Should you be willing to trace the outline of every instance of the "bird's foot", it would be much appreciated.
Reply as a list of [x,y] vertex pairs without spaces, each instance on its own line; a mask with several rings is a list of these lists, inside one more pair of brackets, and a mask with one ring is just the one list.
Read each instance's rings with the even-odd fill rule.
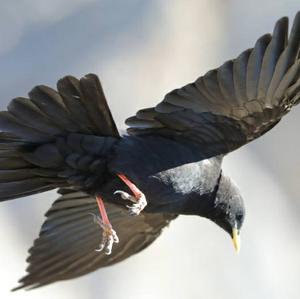
[[102,229],[102,239],[98,249],[94,249],[96,250],[94,251],[101,252],[103,249],[106,255],[110,255],[112,251],[113,244],[119,242],[119,239],[115,231],[112,227],[110,223],[106,223],[98,216],[92,213],[89,213],[93,216],[94,222],[98,224]]
[[129,194],[126,192],[119,190],[118,190],[113,193],[115,194],[120,194],[120,195],[122,199],[131,201],[135,204],[130,205],[132,206],[127,205],[126,207],[128,208],[130,217],[131,216],[135,216],[139,215],[142,210],[146,207],[147,203],[145,195],[142,192],[138,198]]
[[105,254],[110,255],[111,253],[113,244],[119,242],[119,239],[108,218],[102,199],[98,194],[96,197],[96,201],[98,206],[99,212],[101,217],[94,215],[96,214],[89,213],[93,216],[94,222],[98,224],[102,229],[102,239],[98,249],[94,250],[100,252],[104,249]]
[[135,216],[139,215],[142,210],[147,206],[147,201],[145,196],[137,187],[137,186],[132,183],[125,175],[121,174],[117,174],[117,175],[129,188],[132,191],[133,195],[128,194],[128,193],[121,190],[118,190],[113,193],[116,194],[120,194],[122,199],[127,200],[128,200],[134,203],[133,205],[127,207],[129,210],[129,215],[131,216]]

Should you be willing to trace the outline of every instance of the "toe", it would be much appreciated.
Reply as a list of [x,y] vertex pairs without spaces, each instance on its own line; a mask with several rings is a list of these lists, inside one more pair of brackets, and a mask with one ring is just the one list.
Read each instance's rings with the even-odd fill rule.
[[104,251],[106,255],[110,255],[112,251],[112,247],[114,242],[113,237],[112,235],[110,236],[109,237],[106,244],[105,249]]
[[112,235],[114,243],[119,243],[119,239],[115,231],[113,229],[112,231]]
[[120,190],[117,190],[112,194],[116,195],[120,195],[122,199],[126,199],[129,195],[129,194],[125,192]]
[[99,224],[100,228],[101,227],[103,226],[103,222],[101,218],[93,213],[89,213],[93,218],[93,222],[97,224]]
[[104,249],[105,245],[105,243],[101,242],[101,244],[100,244],[98,249],[95,249],[96,252],[100,252]]
[[114,193],[114,195],[115,195],[119,194],[123,200],[129,200],[135,202],[137,201],[135,197],[131,195],[124,191],[118,190],[117,189]]

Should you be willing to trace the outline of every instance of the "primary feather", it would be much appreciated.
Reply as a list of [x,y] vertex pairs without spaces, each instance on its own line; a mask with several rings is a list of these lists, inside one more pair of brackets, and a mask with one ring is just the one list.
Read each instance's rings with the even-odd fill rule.
[[275,25],[273,35],[267,34],[258,39],[253,49],[247,50],[235,59],[225,63],[217,69],[210,71],[192,83],[168,93],[162,102],[153,108],[142,110],[125,122],[129,125],[128,133],[134,135],[141,135],[154,134],[184,142],[190,141],[206,152],[206,157],[211,157],[218,154],[225,154],[262,135],[273,127],[300,99],[300,59],[299,55],[300,41],[300,12],[298,12],[295,19],[288,39],[288,18],[282,18]]

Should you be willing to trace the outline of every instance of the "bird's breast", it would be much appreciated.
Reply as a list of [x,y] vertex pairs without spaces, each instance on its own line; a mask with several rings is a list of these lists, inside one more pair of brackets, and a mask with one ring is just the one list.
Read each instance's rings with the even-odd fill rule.
[[133,138],[127,137],[116,148],[115,155],[111,161],[109,167],[111,172],[115,172],[123,173],[129,177],[147,197],[148,206],[146,210],[156,212],[157,210],[169,212],[174,212],[173,209],[178,210],[184,204],[185,200],[193,194],[198,194],[200,199],[202,195],[211,192],[214,188],[220,173],[222,159],[218,157],[207,159],[201,159],[201,154],[199,150],[173,141],[158,137],[148,138]]

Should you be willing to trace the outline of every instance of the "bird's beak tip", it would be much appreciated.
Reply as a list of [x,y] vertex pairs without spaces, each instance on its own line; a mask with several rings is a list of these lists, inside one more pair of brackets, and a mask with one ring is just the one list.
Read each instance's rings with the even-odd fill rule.
[[234,248],[236,253],[238,254],[240,250],[240,239],[239,230],[237,228],[233,228],[232,233],[232,239]]

